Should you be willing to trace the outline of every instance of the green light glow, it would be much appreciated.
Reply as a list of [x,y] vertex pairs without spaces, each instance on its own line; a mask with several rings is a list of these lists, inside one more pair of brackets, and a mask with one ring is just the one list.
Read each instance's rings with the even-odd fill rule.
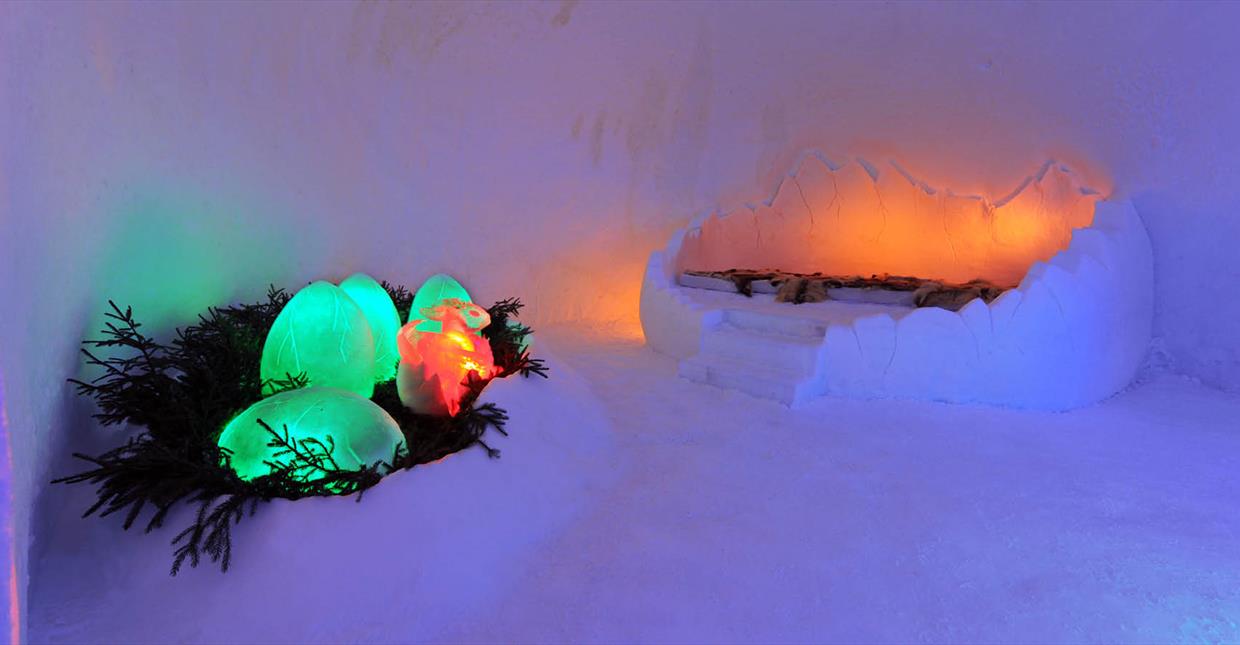
[[[341,288],[319,280],[302,289],[287,304],[276,319],[264,344],[259,375],[264,381],[281,380],[304,373],[310,386],[336,387],[368,398],[372,395],[375,381],[375,345],[369,324],[361,308]],[[273,391],[269,384],[263,393]]]
[[381,383],[395,378],[399,357],[397,347],[396,336],[401,325],[398,312],[389,294],[377,281],[365,274],[357,273],[340,283],[340,287],[360,308],[367,320],[373,337],[375,350],[375,381]]
[[415,327],[418,331],[442,333],[442,322],[424,319],[423,309],[433,307],[448,299],[458,299],[467,303],[472,303],[470,296],[460,283],[449,275],[440,273],[430,277],[416,290],[407,323],[419,319],[424,320]]
[[[218,445],[231,451],[231,466],[241,479],[250,480],[270,473],[271,467],[267,462],[281,464],[290,462],[290,455],[277,456],[283,449],[269,446],[272,436],[258,423],[260,419],[279,434],[287,427],[289,438],[300,443],[308,439],[320,441],[326,446],[330,437],[335,447],[330,455],[341,470],[355,470],[381,461],[390,464],[399,445],[404,447],[405,439],[396,422],[378,405],[352,392],[329,387],[309,387],[276,394],[252,405],[226,425],[218,441]],[[322,474],[307,470],[304,474],[309,481]]]
[[[82,218],[49,219],[48,239],[60,240],[49,257],[43,244],[29,252],[40,259],[39,267],[73,267],[74,275],[89,275],[99,299],[84,303],[92,318],[82,321],[83,329],[100,330],[107,321],[107,298],[133,307],[148,331],[167,335],[177,326],[193,320],[209,306],[261,297],[268,282],[287,283],[296,257],[319,257],[326,253],[322,231],[316,229],[300,237],[294,250],[281,226],[254,226],[255,221],[276,222],[292,217],[280,207],[255,197],[272,193],[267,189],[251,192],[238,182],[213,183],[210,191],[202,192],[199,185],[182,183],[181,178],[142,172],[133,176],[134,181],[116,183],[83,206]],[[42,334],[52,325],[64,322],[64,311],[58,307],[34,308],[23,315],[32,344],[42,346]],[[92,222],[90,236],[83,236],[77,229],[86,218]]]

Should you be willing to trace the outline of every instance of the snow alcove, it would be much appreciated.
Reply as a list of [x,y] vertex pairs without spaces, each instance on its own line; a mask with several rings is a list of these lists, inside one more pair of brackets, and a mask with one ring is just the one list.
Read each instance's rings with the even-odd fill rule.
[[[1069,409],[1100,400],[1127,386],[1139,366],[1150,341],[1153,291],[1150,240],[1132,205],[1111,200],[1082,185],[1067,166],[1048,161],[1006,196],[995,200],[931,187],[894,162],[874,164],[862,159],[838,164],[818,154],[805,154],[767,201],[731,212],[704,214],[650,256],[642,286],[640,319],[649,345],[678,359],[680,376],[797,406],[823,395],[912,398],[1053,410]],[[818,297],[805,298],[807,285]]]

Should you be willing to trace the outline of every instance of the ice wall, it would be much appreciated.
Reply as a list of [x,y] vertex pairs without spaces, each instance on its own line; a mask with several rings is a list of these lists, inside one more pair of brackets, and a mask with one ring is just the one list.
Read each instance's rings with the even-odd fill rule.
[[[0,638],[7,638],[11,641],[17,641],[19,637],[18,631],[22,618],[22,608],[19,602],[20,594],[17,587],[18,579],[15,569],[17,563],[15,533],[18,523],[14,522],[12,503],[12,479],[13,473],[10,446],[8,445],[9,431],[5,414],[5,401],[3,375],[0,373],[0,568]],[[25,523],[21,522],[21,527],[25,530]],[[24,506],[29,507],[28,501]]]
[[24,579],[32,500],[73,427],[76,443],[90,428],[62,380],[77,366],[75,342],[91,329],[104,298],[128,302],[157,328],[181,322],[208,303],[254,297],[268,284],[344,277],[355,270],[414,281],[439,270],[453,271],[483,300],[521,294],[538,320],[634,320],[644,259],[695,214],[767,192],[803,148],[898,162],[931,185],[998,199],[1043,159],[1058,158],[1086,176],[1086,184],[1131,198],[1147,225],[1155,253],[1159,343],[1173,366],[1217,385],[1240,390],[1240,303],[1194,285],[1234,283],[1240,271],[1232,250],[1239,241],[1240,75],[1235,74],[1240,4],[1048,4],[608,3],[452,3],[165,4],[117,3],[0,3],[0,366],[6,381],[18,578]]

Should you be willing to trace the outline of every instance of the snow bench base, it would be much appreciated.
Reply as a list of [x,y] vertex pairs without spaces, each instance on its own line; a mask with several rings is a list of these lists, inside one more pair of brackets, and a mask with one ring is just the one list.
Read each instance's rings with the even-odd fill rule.
[[[1091,225],[1072,230],[1070,245],[1044,262],[1035,262],[1018,285],[989,302],[974,297],[957,311],[936,307],[910,308],[907,296],[897,291],[827,289],[832,301],[793,306],[773,301],[778,285],[752,281],[752,299],[736,293],[735,282],[712,276],[688,274],[677,263],[684,239],[701,233],[694,229],[678,232],[666,249],[653,253],[647,266],[641,296],[641,322],[650,347],[680,360],[679,373],[688,379],[798,406],[827,394],[864,398],[898,397],[1052,410],[1070,409],[1101,400],[1127,386],[1142,361],[1149,343],[1152,314],[1152,256],[1148,236],[1137,214],[1128,202],[1098,201]],[[890,300],[855,302],[876,297]]]

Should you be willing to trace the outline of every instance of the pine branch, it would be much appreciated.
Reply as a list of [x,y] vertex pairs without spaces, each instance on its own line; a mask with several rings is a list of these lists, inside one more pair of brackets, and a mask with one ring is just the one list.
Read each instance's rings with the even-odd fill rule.
[[[148,427],[152,424],[173,414],[183,395],[172,373],[175,364],[163,346],[139,330],[141,326],[133,317],[132,308],[121,309],[112,301],[108,301],[111,311],[105,313],[105,327],[102,338],[84,341],[82,352],[86,357],[86,363],[102,370],[101,374],[88,382],[77,379],[70,379],[80,394],[95,398],[100,410],[95,416],[106,426],[129,423]],[[121,349],[121,354],[108,358],[101,358],[86,347],[96,348]]]
[[398,313],[399,321],[408,321],[414,295],[415,294],[402,285],[394,285],[385,281],[381,281],[380,284],[389,294]]
[[204,552],[214,562],[219,563],[222,572],[226,572],[230,566],[232,546],[231,528],[245,516],[245,504],[250,502],[249,515],[253,515],[256,510],[258,499],[239,494],[220,496],[203,492],[195,498],[199,506],[194,523],[173,537],[174,559],[169,574],[176,576],[188,558],[191,567],[197,567]]
[[527,326],[516,324],[510,324],[510,320],[515,320],[524,305],[516,297],[498,301],[487,310],[492,322],[480,332],[490,343],[495,365],[500,369],[499,378],[504,378],[516,374],[526,377],[537,375],[547,379],[549,369],[541,359],[530,358],[528,352],[521,349],[525,339],[533,330]]

